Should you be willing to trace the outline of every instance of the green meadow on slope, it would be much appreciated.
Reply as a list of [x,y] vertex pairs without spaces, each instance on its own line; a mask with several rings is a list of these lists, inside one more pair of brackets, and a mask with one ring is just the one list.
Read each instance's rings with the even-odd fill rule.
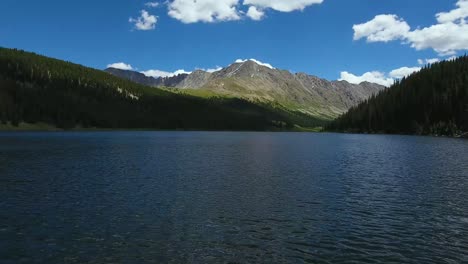
[[326,121],[273,104],[255,103],[236,98],[183,94],[138,84],[119,78],[105,72],[19,50],[0,48],[0,117],[1,127],[15,127],[21,124],[45,124],[64,129],[86,128],[135,129],[142,128],[153,129],[218,130],[289,130],[301,127],[314,127],[323,126]]

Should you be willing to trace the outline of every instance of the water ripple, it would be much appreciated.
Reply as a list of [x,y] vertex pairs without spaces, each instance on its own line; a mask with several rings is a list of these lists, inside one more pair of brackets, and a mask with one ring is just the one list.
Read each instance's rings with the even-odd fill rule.
[[8,263],[468,263],[468,141],[422,137],[326,134],[161,132],[114,132],[106,133],[0,133],[0,263]]

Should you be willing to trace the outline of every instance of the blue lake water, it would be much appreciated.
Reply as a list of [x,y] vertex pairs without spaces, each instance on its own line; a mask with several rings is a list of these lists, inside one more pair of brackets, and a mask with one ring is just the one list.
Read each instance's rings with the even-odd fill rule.
[[293,133],[165,132],[111,132],[33,133],[0,133],[0,263],[468,263],[468,141],[459,139],[399,136]]

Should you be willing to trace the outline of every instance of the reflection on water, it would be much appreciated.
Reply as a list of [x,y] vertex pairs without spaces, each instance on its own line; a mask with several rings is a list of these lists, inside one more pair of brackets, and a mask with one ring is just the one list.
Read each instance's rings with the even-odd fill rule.
[[0,133],[0,263],[278,263],[468,263],[468,141],[422,137],[289,133],[138,132],[108,132],[100,133]]

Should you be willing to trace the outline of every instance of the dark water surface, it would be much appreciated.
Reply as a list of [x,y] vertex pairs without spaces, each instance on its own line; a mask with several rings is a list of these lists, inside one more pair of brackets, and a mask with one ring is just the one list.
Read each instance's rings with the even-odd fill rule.
[[421,137],[291,133],[139,132],[91,132],[85,133],[0,133],[0,263],[468,263],[468,140]]

